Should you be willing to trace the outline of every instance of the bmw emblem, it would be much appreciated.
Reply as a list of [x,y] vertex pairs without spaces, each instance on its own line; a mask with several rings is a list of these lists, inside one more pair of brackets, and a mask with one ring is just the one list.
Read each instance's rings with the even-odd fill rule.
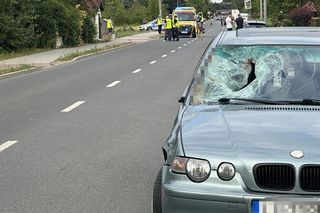
[[294,150],[290,152],[290,155],[294,158],[299,159],[303,157],[304,157],[304,153],[302,151],[298,150]]

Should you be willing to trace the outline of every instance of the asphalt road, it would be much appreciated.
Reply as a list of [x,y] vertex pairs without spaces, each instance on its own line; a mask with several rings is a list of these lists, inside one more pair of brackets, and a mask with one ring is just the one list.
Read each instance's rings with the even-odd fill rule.
[[178,108],[177,100],[190,81],[197,63],[208,44],[221,30],[219,23],[212,25],[208,24],[207,33],[200,39],[183,38],[178,42],[163,42],[161,39],[126,48],[111,51],[74,62],[56,66],[36,72],[26,73],[0,78],[0,212],[10,213],[15,212],[23,213],[68,212],[151,213],[152,185],[163,161],[161,146],[168,135]]

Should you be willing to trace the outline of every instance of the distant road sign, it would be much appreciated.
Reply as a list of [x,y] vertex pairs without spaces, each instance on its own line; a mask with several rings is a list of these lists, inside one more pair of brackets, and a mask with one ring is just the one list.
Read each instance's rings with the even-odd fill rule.
[[252,7],[251,0],[245,0],[244,3],[245,9],[252,9]]

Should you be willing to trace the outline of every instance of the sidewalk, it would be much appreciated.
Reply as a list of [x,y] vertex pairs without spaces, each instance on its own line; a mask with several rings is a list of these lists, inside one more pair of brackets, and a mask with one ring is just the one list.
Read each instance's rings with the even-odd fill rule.
[[119,38],[109,42],[105,42],[93,44],[89,44],[77,47],[69,48],[63,48],[51,50],[44,52],[33,54],[15,58],[0,61],[0,67],[6,67],[15,66],[21,64],[28,64],[40,67],[43,67],[51,65],[60,57],[64,56],[64,55],[79,51],[80,52],[96,48],[105,48],[103,47],[118,45],[130,43],[136,43],[136,44],[145,42],[159,38],[158,32],[145,32],[147,33],[142,33],[130,36]]

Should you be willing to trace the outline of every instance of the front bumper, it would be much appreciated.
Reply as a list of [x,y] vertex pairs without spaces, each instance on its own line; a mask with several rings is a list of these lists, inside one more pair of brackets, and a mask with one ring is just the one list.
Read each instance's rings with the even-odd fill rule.
[[162,191],[162,212],[165,213],[250,213],[254,212],[252,209],[252,201],[263,201],[267,200],[278,201],[278,200],[287,201],[297,200],[303,202],[319,202],[320,198],[320,195],[318,196],[284,194],[262,193],[250,191],[245,185],[239,173],[230,181],[226,182],[219,179],[215,171],[212,171],[209,178],[205,181],[201,183],[195,183],[189,180],[185,175],[181,174],[172,173],[169,166],[163,166]]
[[178,32],[180,36],[190,36],[192,33],[192,26],[188,25],[189,26],[180,26],[179,28],[179,32]]

